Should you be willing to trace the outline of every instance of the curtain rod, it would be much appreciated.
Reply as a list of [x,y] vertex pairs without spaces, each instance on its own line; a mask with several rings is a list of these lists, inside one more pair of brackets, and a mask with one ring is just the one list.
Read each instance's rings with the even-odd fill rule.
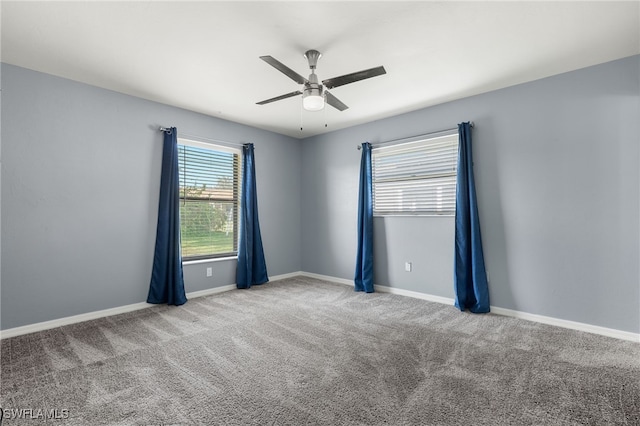
[[[236,146],[243,147],[245,143],[234,142],[218,140],[199,136],[186,133],[180,133],[180,135],[187,138],[191,138],[202,141],[216,143],[224,145]],[[159,127],[158,131],[167,132],[172,128],[163,127]]]
[[[458,127],[454,127],[456,128],[452,128],[440,131],[408,137],[399,139],[391,140],[374,144],[371,144],[373,148],[389,144],[399,144],[404,141],[408,141],[413,139],[417,139],[429,137],[436,137],[439,135],[443,136],[449,133],[454,131],[458,131]],[[470,121],[470,127],[474,128],[474,123]],[[360,150],[363,148],[359,144],[356,149]]]

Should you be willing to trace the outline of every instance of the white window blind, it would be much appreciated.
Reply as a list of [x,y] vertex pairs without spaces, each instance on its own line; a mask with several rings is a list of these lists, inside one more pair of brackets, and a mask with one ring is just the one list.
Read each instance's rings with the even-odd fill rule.
[[458,132],[453,134],[380,147],[375,147],[372,151],[373,195],[374,215],[451,215],[455,213],[456,184],[458,144]]
[[180,193],[180,218],[182,258],[188,260],[236,255],[237,249],[241,169],[240,162],[240,151],[232,148],[180,139],[178,144]]

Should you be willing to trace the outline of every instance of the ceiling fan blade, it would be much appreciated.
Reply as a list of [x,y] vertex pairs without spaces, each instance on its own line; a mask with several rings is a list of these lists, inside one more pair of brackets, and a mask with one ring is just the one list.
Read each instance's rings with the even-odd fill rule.
[[322,81],[322,83],[326,88],[331,89],[336,87],[381,75],[386,74],[386,72],[383,66],[373,68],[329,79]]
[[328,91],[325,91],[326,99],[327,104],[328,104],[337,109],[340,111],[344,111],[344,110],[348,109],[348,106],[346,105]]
[[288,93],[283,95],[272,98],[262,101],[255,103],[258,105],[262,105],[273,102],[291,97],[302,94],[303,93],[299,91],[295,91],[295,92]]
[[274,58],[270,56],[260,56],[260,58],[278,70],[286,75],[293,80],[300,84],[304,84],[308,82],[308,80],[291,69]]

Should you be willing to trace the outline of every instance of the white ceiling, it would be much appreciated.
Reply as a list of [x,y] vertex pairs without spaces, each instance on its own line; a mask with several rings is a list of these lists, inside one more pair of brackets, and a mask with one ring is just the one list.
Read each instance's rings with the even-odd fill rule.
[[[330,131],[640,53],[640,1],[539,2],[323,1],[192,2],[174,1],[91,2],[23,2],[3,0],[1,5],[2,31],[1,61],[299,138]],[[302,111],[300,96],[261,106],[255,102],[300,89],[297,84],[258,58],[269,54],[304,76],[310,74],[303,53],[310,48],[322,52],[317,71],[320,80],[383,65],[388,74],[333,89],[332,93],[351,108],[342,112],[329,107],[320,112]]]

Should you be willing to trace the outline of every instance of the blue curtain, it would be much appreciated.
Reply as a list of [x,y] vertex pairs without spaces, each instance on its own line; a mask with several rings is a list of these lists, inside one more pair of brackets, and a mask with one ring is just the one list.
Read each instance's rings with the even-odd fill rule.
[[240,218],[240,232],[236,278],[237,287],[242,289],[269,282],[260,231],[259,220],[255,174],[254,145],[250,143],[243,146],[243,167],[242,194]]
[[187,300],[184,287],[180,240],[179,198],[178,154],[177,141],[177,129],[173,127],[164,132],[163,152],[156,241],[152,274],[147,302],[156,304],[165,303],[172,305],[183,305]]
[[362,143],[362,153],[360,169],[359,195],[358,202],[358,236],[356,266],[354,279],[355,287],[355,291],[363,291],[367,293],[374,293],[373,274],[373,208],[372,185],[371,146],[369,142]]
[[459,144],[455,222],[455,249],[454,268],[455,306],[462,311],[468,309],[474,313],[486,313],[490,311],[489,294],[482,245],[473,170],[471,127],[469,122],[458,124],[459,136]]

